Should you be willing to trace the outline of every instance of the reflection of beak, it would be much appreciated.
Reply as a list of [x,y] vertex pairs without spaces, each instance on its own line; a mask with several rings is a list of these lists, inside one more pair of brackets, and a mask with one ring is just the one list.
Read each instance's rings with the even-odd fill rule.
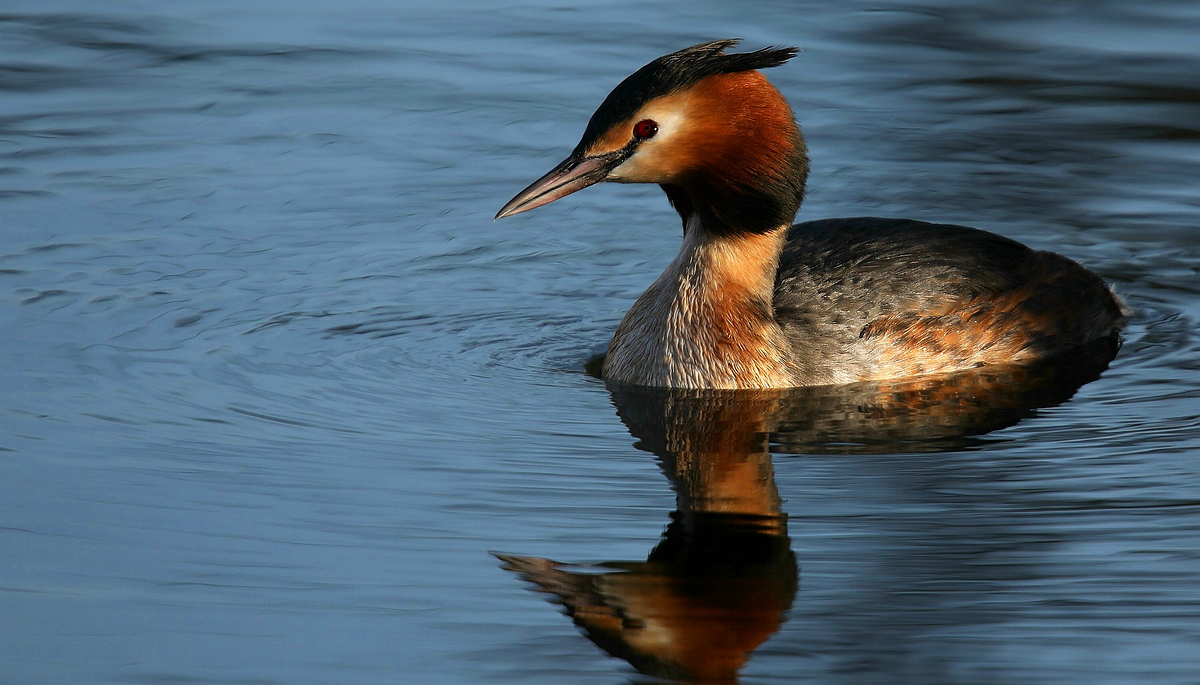
[[499,211],[495,220],[537,208],[589,186],[605,180],[609,172],[629,157],[623,150],[598,156],[579,158],[572,155],[518,194]]

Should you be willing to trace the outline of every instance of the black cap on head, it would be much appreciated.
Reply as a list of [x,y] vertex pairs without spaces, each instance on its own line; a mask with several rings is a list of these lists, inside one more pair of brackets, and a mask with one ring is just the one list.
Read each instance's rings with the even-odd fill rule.
[[782,65],[798,53],[798,49],[793,47],[769,47],[745,53],[723,54],[724,50],[737,45],[741,39],[734,38],[701,43],[655,59],[632,74],[615,87],[591,117],[575,154],[579,154],[613,126],[630,118],[649,100],[669,94],[692,85],[709,76],[768,68]]

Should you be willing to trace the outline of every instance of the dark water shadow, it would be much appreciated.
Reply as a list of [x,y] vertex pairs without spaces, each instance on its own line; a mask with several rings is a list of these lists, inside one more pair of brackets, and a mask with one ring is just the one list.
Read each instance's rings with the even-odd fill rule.
[[1068,400],[1080,386],[1098,377],[1116,352],[1116,341],[1103,341],[1063,358],[1032,367],[989,367],[968,373],[897,382],[768,391],[699,391],[609,386],[617,412],[642,450],[654,453],[678,498],[665,532],[645,561],[617,561],[585,566],[497,552],[504,569],[515,572],[559,605],[592,642],[647,675],[688,682],[733,683],[752,653],[781,627],[799,589],[799,573],[774,475],[771,452],[881,453],[960,449],[976,436],[1011,425],[1038,409]]

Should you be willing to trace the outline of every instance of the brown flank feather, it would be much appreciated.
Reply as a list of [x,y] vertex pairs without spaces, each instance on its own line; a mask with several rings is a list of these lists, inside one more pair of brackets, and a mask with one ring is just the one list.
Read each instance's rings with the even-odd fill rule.
[[909,313],[880,317],[866,326],[859,337],[877,343],[878,365],[874,378],[901,378],[923,374],[949,372],[990,364],[1021,363],[1047,356],[1111,334],[1114,317],[1120,317],[1119,307],[1101,280],[1065,258],[1049,252],[1037,252],[1025,283],[1006,291],[977,297],[947,312],[922,315]]

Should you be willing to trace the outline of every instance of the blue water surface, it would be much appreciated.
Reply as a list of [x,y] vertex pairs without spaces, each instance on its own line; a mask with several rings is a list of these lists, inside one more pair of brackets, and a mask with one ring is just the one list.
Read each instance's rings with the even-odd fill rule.
[[746,46],[799,45],[804,52],[768,75],[794,104],[814,161],[801,219],[878,214],[973,225],[1073,257],[1105,278],[1135,311],[1111,368],[1064,403],[1035,410],[1016,424],[947,448],[807,449],[777,439],[772,464],[800,580],[780,626],[743,668],[743,682],[1195,683],[1200,664],[1200,7],[1191,2],[661,3],[312,2],[6,0],[0,21],[0,683],[644,683],[627,663],[607,656],[488,553],[491,549],[575,562],[646,559],[677,507],[671,481],[618,415],[610,389],[583,370],[636,297],[675,254],[679,222],[657,187],[599,186],[522,217],[492,222],[500,205],[570,152],[595,107],[620,79],[654,57],[706,39],[741,36]]

